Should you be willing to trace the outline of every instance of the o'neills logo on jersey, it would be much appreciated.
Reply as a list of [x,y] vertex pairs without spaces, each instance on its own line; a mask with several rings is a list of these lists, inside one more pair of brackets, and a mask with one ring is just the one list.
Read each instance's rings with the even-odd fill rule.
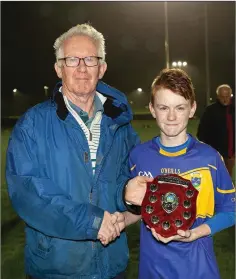
[[141,176],[146,176],[150,178],[154,178],[153,177],[150,171],[139,171],[138,175]]
[[170,168],[161,168],[161,174],[180,174],[181,173],[180,169]]

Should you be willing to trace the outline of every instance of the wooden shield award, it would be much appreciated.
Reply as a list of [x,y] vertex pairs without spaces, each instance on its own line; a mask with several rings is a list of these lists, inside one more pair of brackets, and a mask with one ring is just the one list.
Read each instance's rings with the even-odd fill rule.
[[154,228],[157,233],[164,237],[169,237],[176,234],[178,229],[185,230],[190,229],[196,218],[196,203],[198,192],[189,180],[183,178],[175,174],[169,175],[159,175],[151,182],[147,183],[147,188],[145,196],[142,203],[141,212],[143,220],[150,228]]

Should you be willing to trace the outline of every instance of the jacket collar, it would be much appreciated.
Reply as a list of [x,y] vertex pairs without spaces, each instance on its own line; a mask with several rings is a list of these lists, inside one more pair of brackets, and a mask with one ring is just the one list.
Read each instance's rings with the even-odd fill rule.
[[[113,119],[116,119],[122,116],[124,113],[126,117],[125,116],[126,121],[128,121],[132,120],[132,114],[126,98],[125,95],[116,89],[109,86],[103,82],[99,81],[96,90],[107,98],[107,99],[104,104],[104,114]],[[69,113],[69,112],[66,106],[62,95],[60,91],[59,90],[62,85],[62,82],[58,82],[55,87],[53,91],[52,102],[55,102],[57,105],[57,111],[56,111],[58,116],[61,120],[65,120]],[[118,97],[117,99],[114,97]]]

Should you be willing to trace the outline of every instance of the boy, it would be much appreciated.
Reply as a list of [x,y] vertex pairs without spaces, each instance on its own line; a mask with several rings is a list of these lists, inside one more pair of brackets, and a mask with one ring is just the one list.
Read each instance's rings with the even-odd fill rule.
[[178,230],[177,235],[165,238],[155,232],[154,228],[148,229],[143,221],[141,224],[140,249],[139,279],[220,279],[219,273],[213,249],[212,235],[221,230],[234,225],[235,189],[220,154],[213,148],[197,140],[186,131],[189,118],[193,118],[196,108],[195,94],[191,80],[184,71],[177,69],[164,69],[154,81],[152,85],[151,101],[149,106],[151,113],[160,129],[160,137],[156,137],[149,141],[136,146],[131,152],[129,160],[132,178],[147,173],[154,178],[158,175],[175,173],[191,181],[199,192],[197,200],[197,217],[192,227],[188,231]]

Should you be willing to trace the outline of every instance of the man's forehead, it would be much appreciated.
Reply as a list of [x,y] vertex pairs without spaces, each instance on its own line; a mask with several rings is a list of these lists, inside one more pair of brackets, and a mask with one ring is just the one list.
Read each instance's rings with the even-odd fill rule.
[[228,87],[223,87],[219,88],[218,94],[231,94],[231,89]]
[[65,48],[66,47],[76,47],[80,46],[84,47],[84,46],[92,48],[96,48],[96,45],[92,38],[88,36],[82,35],[73,35],[65,40],[63,44]]

